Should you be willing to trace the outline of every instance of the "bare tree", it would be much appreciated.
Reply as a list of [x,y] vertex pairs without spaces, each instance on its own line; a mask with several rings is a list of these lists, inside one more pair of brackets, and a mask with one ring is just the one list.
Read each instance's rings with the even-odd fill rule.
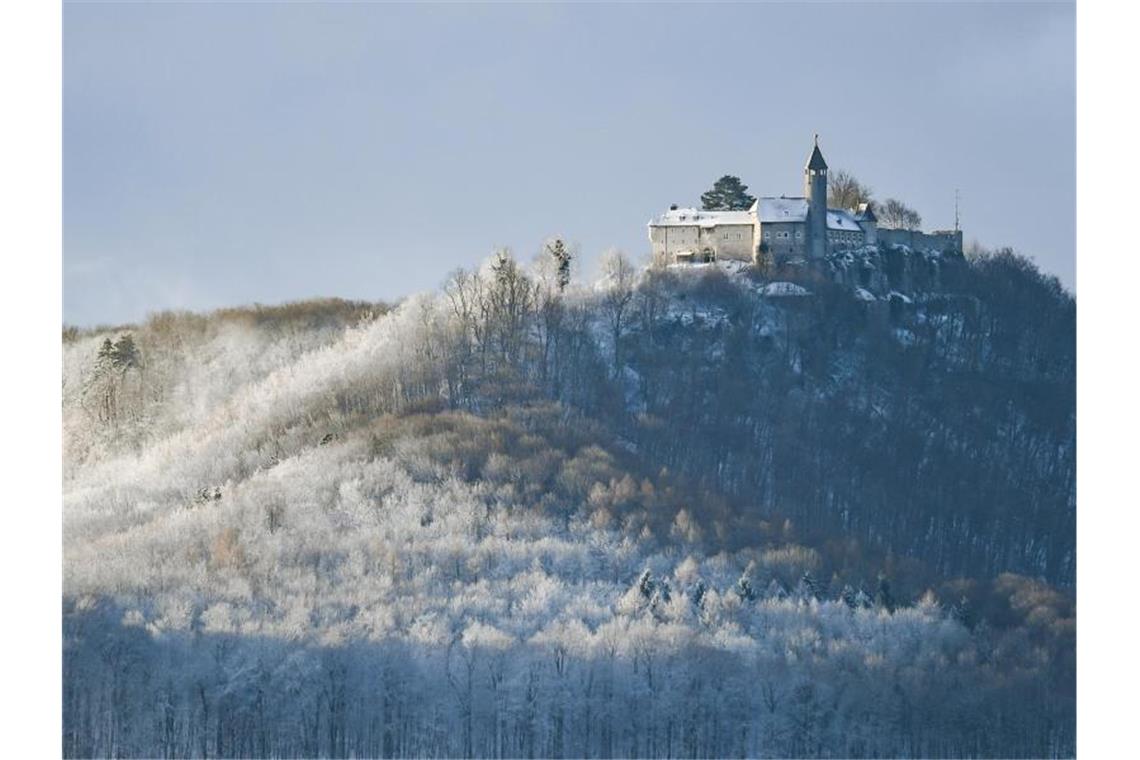
[[469,272],[460,268],[451,275],[444,287],[444,292],[451,309],[454,327],[450,366],[448,372],[450,397],[455,401],[461,398],[466,402],[470,402],[470,375],[474,358],[478,357],[481,372],[486,370],[487,327],[486,314],[486,289],[482,276],[477,272]]
[[856,209],[860,203],[870,203],[872,199],[872,192],[871,188],[863,184],[851,174],[843,170],[837,170],[828,177],[828,204],[832,207],[842,209]]
[[490,268],[493,277],[488,295],[493,319],[498,337],[499,347],[503,361],[508,365],[516,363],[521,359],[521,353],[529,319],[533,313],[537,292],[534,284],[514,259],[509,250],[504,249],[496,253]]
[[920,214],[897,199],[891,198],[881,204],[877,214],[879,222],[885,227],[910,230],[916,230],[921,227],[922,221]]
[[605,319],[610,329],[613,346],[613,361],[615,374],[620,371],[621,363],[620,342],[625,329],[630,305],[633,297],[636,274],[634,267],[624,253],[615,249],[606,253],[602,261],[604,292],[601,304]]

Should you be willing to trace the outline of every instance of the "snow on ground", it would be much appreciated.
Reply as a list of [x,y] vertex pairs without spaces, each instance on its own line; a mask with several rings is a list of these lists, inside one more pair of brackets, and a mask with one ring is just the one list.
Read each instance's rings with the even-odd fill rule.
[[810,291],[803,287],[790,282],[782,281],[778,281],[767,284],[762,290],[762,294],[768,297],[798,297],[811,295]]
[[678,272],[698,271],[705,272],[716,269],[731,275],[739,275],[752,267],[752,262],[740,260],[718,260],[710,262],[678,262],[666,264],[666,269],[671,271]]
[[915,334],[909,330],[904,328],[896,328],[894,331],[894,336],[899,343],[905,347],[909,347],[915,344],[916,340]]
[[893,289],[888,295],[888,300],[895,298],[900,300],[906,304],[912,304],[913,300],[909,297]]

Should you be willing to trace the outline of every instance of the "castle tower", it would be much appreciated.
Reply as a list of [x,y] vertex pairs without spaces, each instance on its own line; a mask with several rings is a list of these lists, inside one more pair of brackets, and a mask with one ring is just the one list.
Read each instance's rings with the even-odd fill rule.
[[804,183],[804,195],[809,204],[806,229],[806,252],[810,258],[823,258],[827,251],[827,165],[818,146],[818,135],[817,133],[811,155],[805,168]]
[[873,211],[873,205],[869,202],[859,203],[855,218],[857,222],[863,230],[865,243],[869,245],[873,245],[877,244],[877,218]]

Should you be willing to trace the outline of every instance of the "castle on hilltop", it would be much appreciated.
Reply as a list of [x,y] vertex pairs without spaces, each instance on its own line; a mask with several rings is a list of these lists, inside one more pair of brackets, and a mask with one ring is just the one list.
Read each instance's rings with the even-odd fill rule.
[[819,148],[818,135],[804,170],[804,197],[759,197],[748,210],[708,211],[674,206],[649,222],[648,229],[654,260],[663,263],[709,262],[722,259],[760,262],[765,259],[780,261],[821,259],[833,252],[877,245],[905,245],[915,249],[962,253],[962,235],[960,230],[924,233],[916,230],[880,228],[871,204],[864,203],[853,209],[827,208],[827,165]]

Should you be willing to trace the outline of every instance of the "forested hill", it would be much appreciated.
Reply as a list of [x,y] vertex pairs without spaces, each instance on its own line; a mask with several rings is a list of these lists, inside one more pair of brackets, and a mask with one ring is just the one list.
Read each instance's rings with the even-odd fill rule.
[[1058,283],[1008,251],[961,258],[871,249],[833,257],[819,267],[766,270],[721,265],[643,270],[611,255],[597,284],[571,282],[566,258],[544,256],[524,267],[505,253],[397,306],[328,301],[195,314],[164,313],[134,327],[65,331],[65,751],[70,755],[661,755],[1061,755],[1072,752],[1075,540],[1075,302]]

